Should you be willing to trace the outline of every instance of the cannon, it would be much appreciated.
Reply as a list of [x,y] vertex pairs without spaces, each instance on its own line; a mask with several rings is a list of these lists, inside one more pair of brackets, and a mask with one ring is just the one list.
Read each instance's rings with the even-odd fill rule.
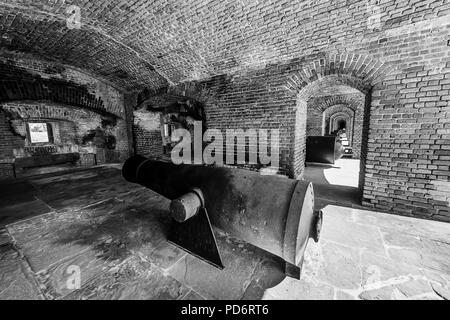
[[341,141],[339,137],[333,136],[308,136],[306,142],[306,162],[322,163],[327,164],[335,164],[335,161],[340,159],[344,153],[344,148]]
[[246,170],[214,166],[179,164],[149,159],[138,155],[130,158],[123,165],[122,173],[125,180],[142,185],[171,200],[170,211],[173,218],[173,225],[167,240],[219,268],[223,267],[211,225],[283,259],[285,275],[299,279],[304,252],[310,237],[318,242],[322,220],[322,212],[315,212],[313,187],[311,183],[304,181],[289,179],[285,177],[264,175]]

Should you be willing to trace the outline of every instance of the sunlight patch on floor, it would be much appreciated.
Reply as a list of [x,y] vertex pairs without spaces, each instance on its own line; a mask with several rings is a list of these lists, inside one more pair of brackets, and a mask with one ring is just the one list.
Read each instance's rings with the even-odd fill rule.
[[335,185],[349,186],[354,187],[358,187],[359,175],[359,169],[360,161],[353,159],[340,159],[336,161],[335,166],[328,168],[324,168],[324,174],[325,178],[330,184]]

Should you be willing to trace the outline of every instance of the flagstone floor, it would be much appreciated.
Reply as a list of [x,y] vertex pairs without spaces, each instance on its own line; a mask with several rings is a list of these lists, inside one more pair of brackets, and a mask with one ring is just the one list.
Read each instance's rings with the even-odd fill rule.
[[[340,206],[333,202],[322,202],[324,221],[321,239],[318,244],[310,242],[306,252],[301,280],[286,278],[277,259],[264,251],[215,229],[217,240],[225,266],[225,270],[219,270],[188,254],[166,241],[169,223],[168,200],[140,186],[128,183],[122,179],[119,167],[103,166],[94,168],[41,175],[0,184],[0,299],[273,299],[450,299],[450,224],[397,216]],[[320,189],[316,194],[320,198]]]

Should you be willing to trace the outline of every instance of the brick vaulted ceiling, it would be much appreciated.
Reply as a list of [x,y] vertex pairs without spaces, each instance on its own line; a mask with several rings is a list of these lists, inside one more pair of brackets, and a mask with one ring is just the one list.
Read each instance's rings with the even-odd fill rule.
[[[268,63],[280,62],[314,53],[346,39],[354,43],[377,35],[363,27],[367,20],[367,0],[211,0],[73,0],[0,0],[0,47],[10,51],[26,52],[80,68],[107,79],[125,90],[155,89],[189,80],[204,79],[215,75],[229,74],[250,68],[259,68]],[[426,15],[437,15],[450,7],[447,1],[438,1],[436,7],[421,6],[421,1],[411,0],[407,1],[379,0],[383,13],[383,28],[423,20]],[[81,9],[81,29],[67,28],[68,7],[75,5]],[[346,7],[345,11],[334,9]],[[309,45],[314,42],[314,49]]]

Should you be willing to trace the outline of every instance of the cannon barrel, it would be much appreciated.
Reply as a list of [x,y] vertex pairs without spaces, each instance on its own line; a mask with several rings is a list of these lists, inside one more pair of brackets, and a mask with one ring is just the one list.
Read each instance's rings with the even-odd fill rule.
[[122,170],[123,176],[127,181],[140,184],[171,200],[175,200],[189,193],[195,188],[201,190],[211,223],[218,228],[282,258],[289,263],[300,267],[303,260],[303,254],[309,238],[313,238],[317,241],[320,228],[319,216],[314,212],[314,197],[312,184],[305,181],[294,180],[278,176],[267,176],[246,170],[212,166],[177,164],[147,159],[141,156],[133,156],[126,161]]

